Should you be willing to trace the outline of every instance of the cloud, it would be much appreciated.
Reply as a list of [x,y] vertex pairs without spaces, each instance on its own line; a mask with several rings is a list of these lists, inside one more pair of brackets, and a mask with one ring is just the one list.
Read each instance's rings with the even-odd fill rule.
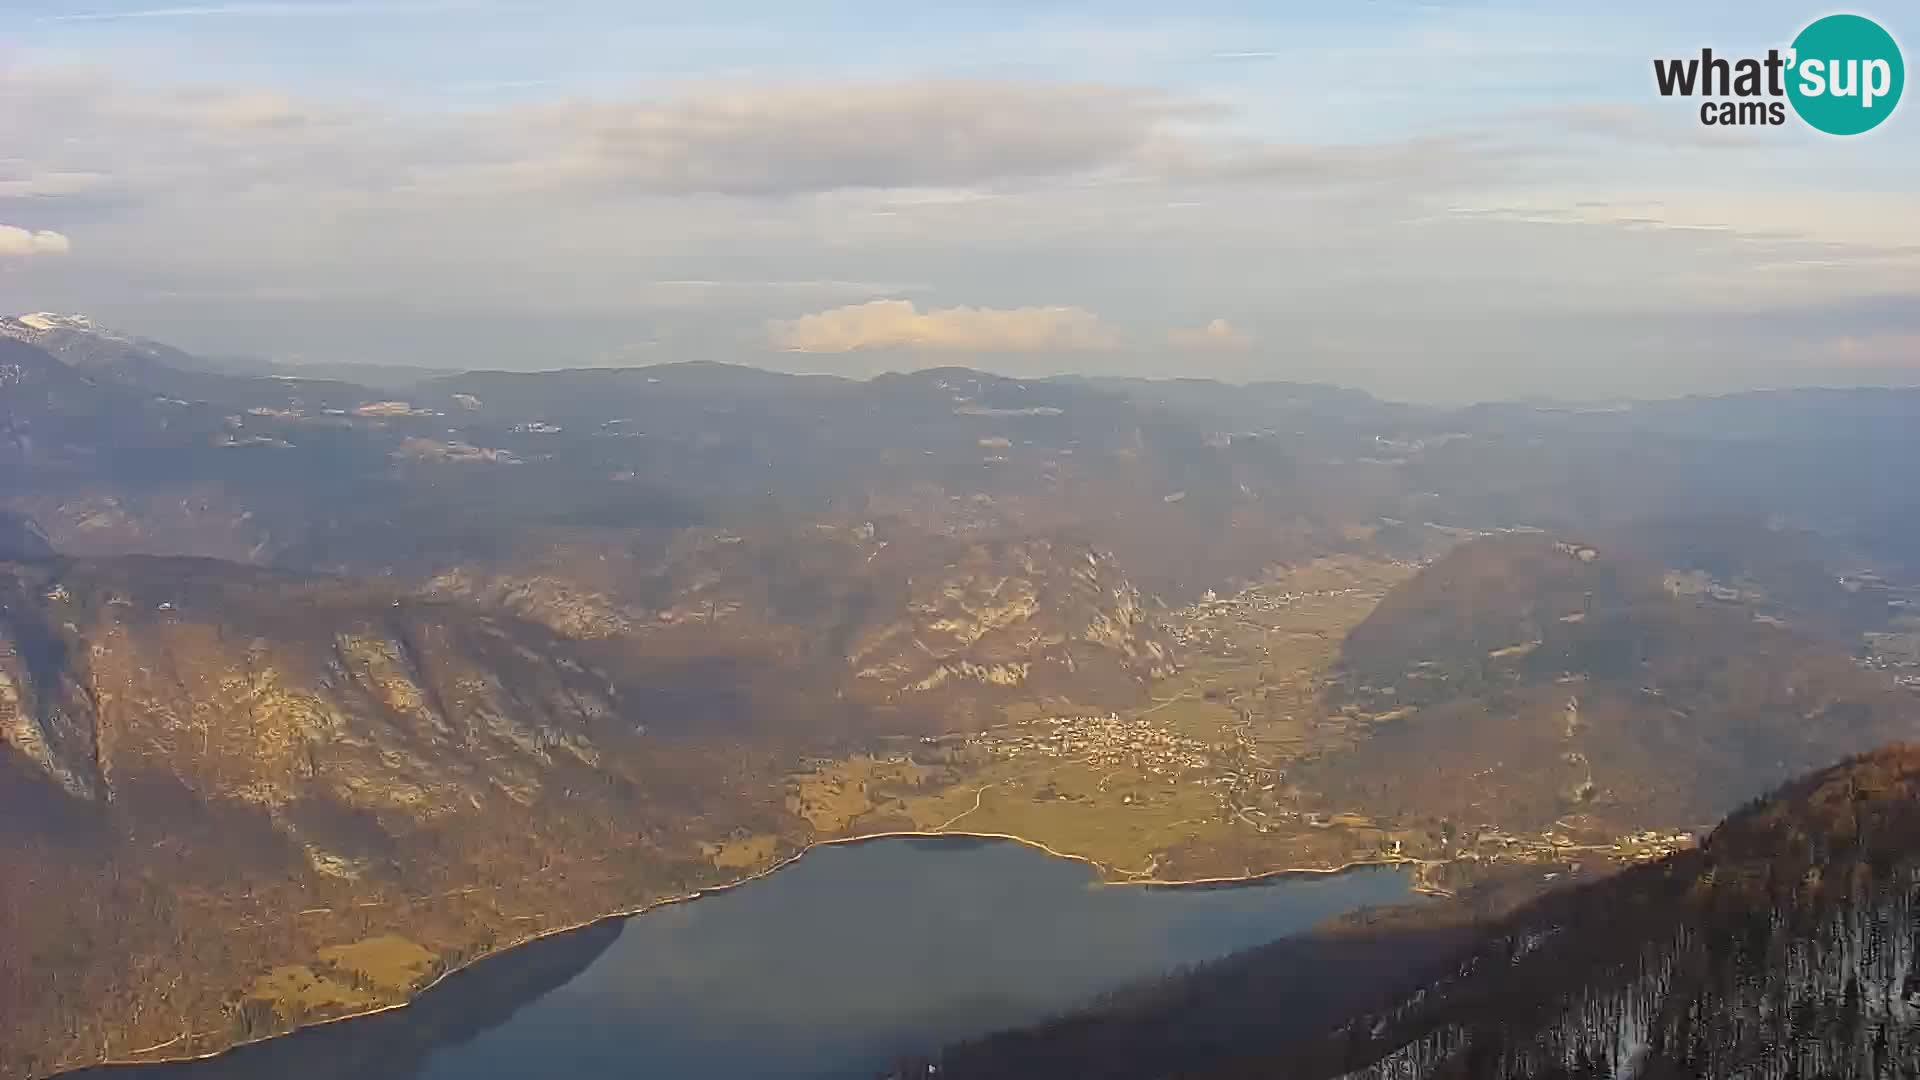
[[189,6],[71,13],[42,17],[41,22],[86,22],[239,16],[278,17],[339,14],[347,13],[337,5],[293,4],[249,4],[231,5]]
[[923,284],[856,281],[829,279],[777,279],[755,280],[665,279],[648,283],[654,289],[684,290],[692,292],[743,293],[764,292],[771,293],[794,292],[846,293],[882,296],[925,290],[929,287]]
[[427,152],[418,132],[396,133],[366,108],[312,105],[273,91],[212,86],[135,86],[107,73],[88,69],[0,67],[0,188],[0,197],[151,199],[182,191],[219,199],[264,183],[319,188],[357,180],[356,168],[388,172],[407,163],[407,138]]
[[[1920,294],[1920,203],[1898,184],[1906,159],[1879,157],[1838,173],[1789,155],[1768,169],[1704,170],[1640,134],[1644,111],[1587,109],[1560,126],[1460,114],[1489,135],[1334,123],[1290,111],[1285,94],[1227,113],[1194,101],[1195,90],[1002,78],[594,85],[596,98],[450,104],[429,94],[337,99],[297,87],[151,83],[125,65],[84,69],[0,63],[0,221],[55,225],[78,236],[86,258],[0,259],[10,285],[34,288],[38,306],[94,307],[121,322],[215,352],[273,352],[292,336],[316,352],[508,366],[584,362],[634,340],[660,340],[668,351],[777,363],[896,364],[886,348],[998,351],[998,367],[1269,378],[1276,357],[1201,323],[1221,312],[1286,326],[1288,371],[1403,394],[1463,395],[1561,386],[1694,388],[1761,382],[1810,367],[1813,344],[1873,329],[1835,317],[1789,336],[1719,333],[1780,306]],[[1078,308],[930,308],[934,296],[1014,305],[1036,297]],[[1126,333],[1089,313],[1126,314]],[[42,246],[8,231],[8,249]],[[1649,133],[1687,121],[1660,115]],[[1715,333],[1686,329],[1711,315]],[[1539,368],[1543,349],[1566,363]]]
[[163,19],[356,17],[374,14],[441,11],[461,5],[454,3],[315,3],[290,2],[286,3],[245,3],[162,7],[69,13],[42,17],[41,22],[102,22]]
[[879,300],[831,309],[771,325],[773,344],[788,351],[824,353],[893,348],[987,352],[1031,352],[1110,349],[1117,346],[1119,338],[1090,311],[1073,307],[1027,307],[1012,309],[960,307],[919,311],[910,300]]
[[1480,136],[1458,135],[1421,136],[1371,143],[1341,144],[1292,144],[1242,138],[1199,138],[1185,131],[1155,137],[1142,148],[1139,161],[1147,171],[1167,181],[1216,182],[1253,182],[1309,189],[1361,185],[1386,185],[1424,191],[1449,184],[1489,177],[1526,155],[1518,148]]
[[1882,368],[1920,370],[1920,333],[1906,332],[1893,332],[1842,336],[1826,342],[1818,351],[1817,359],[1825,365],[1837,367]]
[[700,308],[762,310],[767,306],[784,307],[794,303],[825,304],[852,298],[894,297],[927,290],[924,284],[828,279],[715,279],[675,278],[642,282],[634,291],[635,298],[652,308],[696,309]]
[[299,98],[271,89],[215,85],[141,85],[104,70],[15,66],[0,69],[0,195],[62,195],[61,185],[85,184],[89,197],[120,203],[177,199],[203,203],[268,196],[310,209],[315,199],[401,211],[447,202],[541,205],[554,198],[614,200],[703,197],[790,199],[841,193],[882,192],[911,206],[955,206],[1060,186],[1225,183],[1313,192],[1384,187],[1416,193],[1483,175],[1511,160],[1508,149],[1477,138],[1433,136],[1351,145],[1290,144],[1228,133],[1215,126],[1234,114],[1221,105],[1147,88],[1099,83],[980,78],[681,84],[617,97],[453,110]]
[[1721,125],[1701,125],[1695,111],[1685,108],[1657,108],[1639,104],[1591,102],[1521,111],[1513,116],[1517,122],[1539,124],[1544,131],[1556,130],[1579,136],[1595,136],[1663,148],[1753,148],[1769,143],[1750,129]]
[[[1450,206],[1449,217],[1475,222],[1481,231],[1502,225],[1569,232],[1588,262],[1631,250],[1651,259],[1640,273],[1643,286],[1659,281],[1670,298],[1759,309],[1920,290],[1920,199],[1907,192],[1851,192],[1842,197],[1813,193],[1595,191],[1591,189],[1539,189],[1501,194],[1485,204]],[[1572,277],[1564,272],[1554,279],[1562,288],[1572,288]],[[1594,280],[1602,292],[1620,287]]]
[[863,188],[959,188],[1024,178],[1078,174],[1125,166],[1174,121],[1194,111],[1152,92],[1098,85],[955,79],[895,82],[699,87],[662,101],[570,104],[523,109],[511,118],[535,137],[529,144],[540,161],[562,169],[535,171],[535,178],[560,176],[631,190],[670,194],[772,195]]
[[1151,167],[1151,148],[1177,143],[1186,124],[1217,116],[1219,110],[1150,90],[1101,84],[974,78],[684,84],[646,95],[448,111],[298,99],[266,89],[213,85],[139,85],[98,69],[0,67],[0,140],[8,169],[109,177],[116,188],[147,193],[159,188],[355,188],[388,196],[536,198],[552,195],[785,197],[864,189],[919,190],[972,199],[980,188],[1049,178],[1139,174]]
[[99,186],[106,178],[97,173],[75,172],[52,172],[18,176],[0,176],[0,199],[13,198],[61,198],[79,195]]
[[0,224],[0,257],[24,257],[42,255],[64,255],[70,253],[71,245],[67,235],[51,230],[32,230],[15,226]]
[[1198,328],[1176,328],[1168,334],[1169,344],[1177,348],[1196,349],[1244,349],[1252,345],[1252,337],[1223,318],[1217,318]]

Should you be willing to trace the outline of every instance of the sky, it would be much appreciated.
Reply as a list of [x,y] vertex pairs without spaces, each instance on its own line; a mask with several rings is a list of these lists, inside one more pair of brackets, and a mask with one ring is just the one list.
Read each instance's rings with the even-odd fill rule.
[[[1776,386],[1920,384],[1920,103],[1904,103],[1873,133],[1836,139],[1801,126],[1706,128],[1694,102],[1657,96],[1654,57],[1763,54],[1830,9],[1790,3],[1263,3],[865,2],[564,0],[0,0],[0,311],[70,310],[201,353],[315,361],[525,369],[714,360],[854,375],[955,363],[1026,376],[1059,372],[1332,382],[1407,401],[1653,397]],[[1904,43],[1920,40],[1920,11],[1861,6]]]

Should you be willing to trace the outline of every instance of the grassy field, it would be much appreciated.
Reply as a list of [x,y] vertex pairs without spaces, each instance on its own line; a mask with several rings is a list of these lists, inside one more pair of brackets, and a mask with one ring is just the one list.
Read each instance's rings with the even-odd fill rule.
[[711,843],[702,843],[701,849],[718,869],[755,870],[774,862],[782,842],[778,836],[765,833],[757,833]]
[[1180,842],[1223,816],[1219,797],[1204,784],[1151,776],[1128,770],[1094,769],[1080,762],[999,763],[936,795],[908,800],[908,812],[918,829],[1010,834],[1041,843],[1059,852],[1085,857],[1121,875],[1150,873],[1156,853]]
[[335,971],[353,973],[378,990],[403,991],[410,989],[431,975],[436,963],[436,956],[420,945],[399,935],[386,934],[351,943],[322,948],[319,954],[322,965]]
[[319,973],[304,965],[288,965],[275,968],[255,980],[248,996],[272,1003],[279,1014],[297,1016],[327,1011],[361,1009],[375,1003],[371,994],[357,989],[348,983]]
[[320,949],[313,965],[282,965],[257,978],[246,996],[271,1003],[278,1014],[295,1017],[369,1008],[384,1001],[397,1000],[422,984],[438,971],[437,957],[418,943],[398,935],[388,934]]
[[936,770],[901,756],[892,759],[858,755],[846,759],[819,763],[814,769],[789,777],[788,810],[807,820],[818,834],[827,835],[843,832],[864,816],[868,816],[909,794],[917,792],[936,778]]
[[1352,744],[1364,732],[1364,718],[1323,712],[1321,689],[1347,632],[1369,613],[1388,589],[1415,571],[1405,564],[1338,557],[1288,569],[1234,597],[1195,605],[1171,616],[1185,641],[1183,669],[1150,687],[1142,704],[1115,717],[1085,716],[1058,702],[1049,709],[1026,703],[1008,708],[1004,725],[970,739],[966,754],[932,765],[862,756],[823,764],[791,778],[788,806],[824,837],[897,829],[1009,834],[1099,863],[1115,878],[1157,876],[1176,864],[1187,875],[1256,873],[1279,868],[1333,865],[1387,853],[1392,837],[1348,807],[1318,807],[1311,816],[1286,803],[1285,766],[1304,755],[1333,752]]

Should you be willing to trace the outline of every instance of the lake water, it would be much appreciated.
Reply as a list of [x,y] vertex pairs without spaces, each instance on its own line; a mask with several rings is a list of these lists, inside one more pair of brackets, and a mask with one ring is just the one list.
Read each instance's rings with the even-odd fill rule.
[[953,838],[883,840],[820,848],[780,872],[746,886],[525,946],[458,973],[405,1009],[313,1029],[198,1063],[97,1070],[121,1080],[226,1080],[243,1076],[303,1080],[377,1076],[426,1080],[502,1080],[546,1076],[593,1080],[642,1078],[873,1078],[901,1054],[931,1053],[944,1043],[1043,1018],[1114,986],[1277,938],[1357,907],[1407,900],[1410,879],[1397,869],[1371,868],[1333,876],[1294,876],[1229,887],[1099,887],[1090,868],[1014,843]]

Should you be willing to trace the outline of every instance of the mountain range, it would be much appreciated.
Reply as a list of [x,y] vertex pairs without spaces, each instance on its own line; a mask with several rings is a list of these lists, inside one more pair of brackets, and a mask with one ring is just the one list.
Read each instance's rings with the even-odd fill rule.
[[[1920,442],[1920,393],[1798,392],[1650,403],[1596,412],[1515,405],[1434,411],[1310,384],[1001,377],[952,367],[848,381],[692,361],[631,369],[389,374],[380,386],[206,360],[78,317],[39,314],[0,319],[0,799],[13,823],[0,844],[0,1076],[192,1053],[403,1000],[444,972],[528,937],[759,873],[819,839],[919,821],[911,800],[979,802],[997,731],[1048,716],[1212,725],[1179,745],[1225,770],[1204,836],[1127,854],[1199,878],[1270,866],[1418,857],[1461,915],[1414,919],[1422,957],[1454,962],[1541,891],[1547,862],[1583,890],[1648,879],[1651,869],[1611,870],[1620,837],[1698,829],[1799,772],[1919,734],[1918,494],[1898,474]],[[1246,627],[1297,602],[1286,583],[1333,560],[1379,572],[1384,594],[1326,623]],[[1462,1021],[1398,1012],[1327,1062],[1360,1069]],[[1383,984],[1359,979],[1306,1016],[1371,1006]],[[1848,766],[1890,792],[1899,752]],[[1703,874],[1718,839],[1665,865]],[[1465,1046],[1434,1035],[1423,1070]],[[1377,923],[1355,949],[1405,941]],[[1538,845],[1520,875],[1503,842]]]

